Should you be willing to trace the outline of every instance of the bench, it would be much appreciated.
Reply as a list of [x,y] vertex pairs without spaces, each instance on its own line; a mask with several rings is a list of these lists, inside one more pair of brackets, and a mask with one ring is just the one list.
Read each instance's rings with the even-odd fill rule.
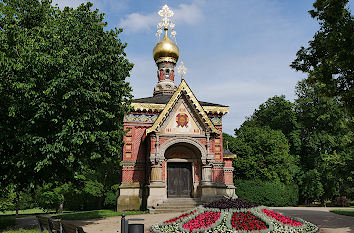
[[40,233],[41,233],[45,230],[46,230],[50,233],[85,233],[82,227],[74,225],[74,224],[63,221],[59,219],[53,219],[49,217],[43,216],[37,216],[37,220],[39,225]]

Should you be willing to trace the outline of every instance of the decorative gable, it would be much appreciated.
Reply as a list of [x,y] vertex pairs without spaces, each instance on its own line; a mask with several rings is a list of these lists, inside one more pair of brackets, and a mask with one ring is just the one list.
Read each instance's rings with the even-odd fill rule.
[[[203,128],[208,131],[220,135],[221,133],[213,124],[200,104],[187,84],[185,80],[182,80],[176,91],[161,113],[157,119],[154,123],[153,126],[147,129],[147,133],[159,131],[160,132],[172,134],[173,132],[177,134],[202,134]],[[202,124],[198,126],[198,122]]]
[[185,102],[184,102],[181,98],[176,104],[172,111],[169,115],[166,120],[162,125],[161,130],[162,133],[167,134],[190,134],[197,135],[204,134],[204,132],[202,128],[197,122],[194,115],[191,112],[188,108]]

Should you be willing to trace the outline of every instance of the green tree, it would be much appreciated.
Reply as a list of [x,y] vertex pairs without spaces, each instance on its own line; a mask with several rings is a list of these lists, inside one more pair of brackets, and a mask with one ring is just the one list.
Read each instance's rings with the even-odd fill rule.
[[300,132],[300,126],[297,121],[297,114],[295,110],[295,104],[288,100],[286,100],[284,95],[276,96],[269,98],[266,102],[261,104],[254,112],[243,124],[244,125],[246,124],[258,126],[267,126],[274,130],[281,130],[289,142],[290,150],[291,155],[299,155],[301,147]]
[[354,80],[354,19],[349,10],[346,6],[349,0],[318,0],[313,4],[314,9],[309,11],[312,18],[318,20],[320,27],[319,31],[315,34],[313,40],[309,41],[309,46],[306,48],[302,47],[297,53],[297,57],[290,66],[293,68],[308,74],[308,80],[311,84],[318,83],[319,92],[322,95],[330,97],[337,97],[352,114],[354,113],[354,92],[353,88]]
[[258,180],[280,182],[287,184],[292,183],[295,175],[298,172],[297,161],[295,157],[289,154],[289,145],[287,140],[283,133],[279,130],[273,130],[266,126],[262,127],[245,124],[240,129],[236,130],[236,138],[230,138],[230,136],[224,136],[224,141],[230,141],[229,148],[233,153],[237,154],[237,159],[234,160],[234,164],[235,170],[234,174],[236,179],[251,180]]
[[298,118],[301,125],[301,133],[302,143],[301,160],[302,174],[300,180],[300,193],[303,200],[307,202],[320,199],[323,204],[325,200],[331,199],[337,195],[348,195],[352,196],[352,190],[347,187],[353,187],[354,163],[353,164],[354,155],[353,144],[352,140],[354,135],[350,126],[353,122],[352,118],[343,106],[339,98],[327,97],[321,95],[317,87],[322,84],[313,85],[309,80],[305,79],[297,84],[297,94],[298,98],[296,99]]
[[103,21],[105,16],[96,10],[91,10],[92,3],[83,4],[76,9],[66,7],[64,11],[52,6],[50,0],[3,0],[0,4],[0,164],[0,184],[3,188],[13,183],[17,191],[51,182],[59,186],[70,181],[84,180],[85,171],[97,168],[104,164],[113,164],[115,168],[119,166],[123,129],[122,123],[124,114],[129,110],[131,98],[131,88],[125,80],[133,66],[126,58],[124,50],[126,46],[118,37],[121,29],[106,30],[107,23]]

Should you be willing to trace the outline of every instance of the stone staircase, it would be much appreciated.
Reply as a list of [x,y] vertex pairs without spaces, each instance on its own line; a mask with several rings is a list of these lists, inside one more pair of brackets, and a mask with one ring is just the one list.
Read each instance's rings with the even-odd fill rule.
[[149,209],[150,213],[155,213],[153,214],[162,213],[183,212],[187,211],[196,207],[202,204],[201,200],[198,198],[168,198],[168,199],[161,203],[157,204],[157,206],[155,206]]

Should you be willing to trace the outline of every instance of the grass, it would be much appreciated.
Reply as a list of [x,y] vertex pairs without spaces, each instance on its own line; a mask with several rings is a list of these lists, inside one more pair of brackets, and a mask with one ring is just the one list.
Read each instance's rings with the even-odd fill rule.
[[116,212],[112,210],[91,210],[93,211],[88,211],[76,212],[60,214],[52,215],[52,218],[60,219],[65,220],[75,220],[94,219],[103,218],[108,217],[119,216],[123,213],[126,215],[148,214],[148,211],[132,211],[120,212]]
[[[96,219],[117,216],[121,216],[123,212],[126,216],[127,215],[147,214],[149,211],[132,211],[120,212],[116,212],[112,210],[94,210],[92,211],[88,211],[74,212],[58,214],[53,214],[52,217],[53,218],[65,220],[75,220]],[[6,215],[0,215],[0,232],[5,233],[39,233],[39,228],[31,229],[11,229],[15,226],[16,220],[16,215],[9,215],[11,212]],[[23,212],[23,216],[36,215],[42,213],[47,213],[45,212],[37,212],[28,210]]]
[[4,229],[15,225],[16,219],[16,217],[14,216],[0,216],[0,229]]
[[[18,229],[2,230],[4,231],[0,230],[0,232],[5,233],[37,233],[39,232],[39,228],[29,229],[24,229],[20,228],[22,229]],[[48,233],[48,231],[43,231],[43,233]]]
[[353,208],[349,208],[347,209],[340,209],[330,210],[330,212],[341,215],[352,216],[354,217],[354,210]]
[[[31,209],[19,210],[19,215],[30,215],[35,214],[48,213],[48,212],[43,210],[43,209],[38,208],[35,208]],[[0,212],[0,216],[3,215],[15,215],[16,213],[16,211],[6,211],[4,212]]]

